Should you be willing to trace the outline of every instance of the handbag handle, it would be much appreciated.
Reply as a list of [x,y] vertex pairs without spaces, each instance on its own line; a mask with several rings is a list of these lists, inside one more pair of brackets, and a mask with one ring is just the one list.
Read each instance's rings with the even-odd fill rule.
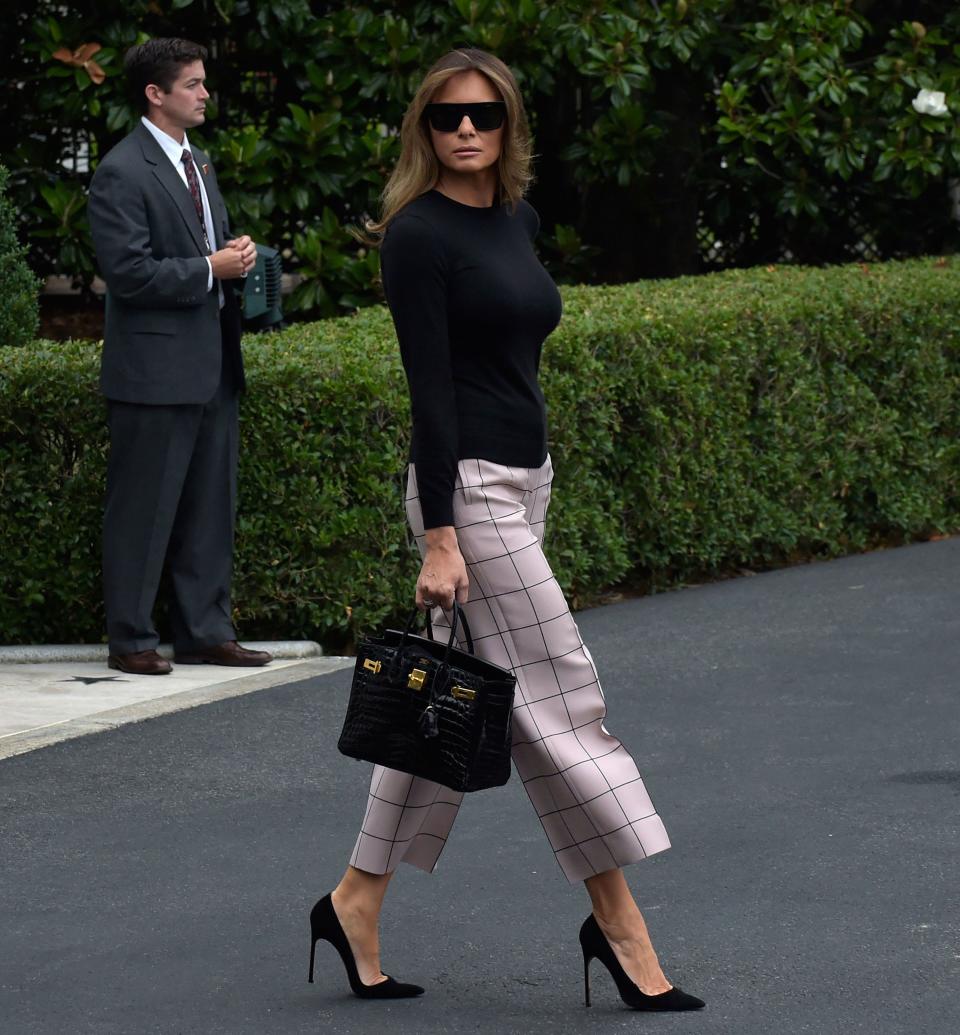
[[[444,656],[444,662],[450,655],[450,651],[453,646],[453,640],[456,634],[456,626],[458,621],[463,631],[463,639],[467,641],[467,654],[474,654],[474,639],[470,633],[470,626],[467,621],[467,616],[463,614],[463,610],[454,598],[453,605],[453,620],[450,624],[450,638],[447,642],[447,652]],[[433,624],[427,617],[426,624],[426,632],[428,639],[433,640]]]
[[[466,616],[458,602],[454,600],[452,611],[453,618],[444,659],[445,664],[453,645],[459,622],[466,644],[468,653],[472,655],[475,653],[473,640]],[[414,608],[409,617],[404,630],[402,644],[405,645],[406,640],[413,628],[419,614],[418,609]],[[435,638],[429,610],[426,614],[425,630],[428,639],[434,642]]]

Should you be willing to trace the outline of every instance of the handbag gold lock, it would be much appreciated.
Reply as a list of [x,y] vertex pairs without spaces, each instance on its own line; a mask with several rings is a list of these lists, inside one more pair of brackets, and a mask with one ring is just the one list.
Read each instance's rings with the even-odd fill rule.
[[451,690],[451,694],[455,699],[471,701],[476,698],[476,691],[472,689],[459,686],[454,686]]
[[419,691],[423,686],[426,676],[426,672],[423,670],[414,668],[411,672],[408,679],[408,688]]
[[382,666],[381,660],[364,659],[363,668],[372,672],[378,674]]

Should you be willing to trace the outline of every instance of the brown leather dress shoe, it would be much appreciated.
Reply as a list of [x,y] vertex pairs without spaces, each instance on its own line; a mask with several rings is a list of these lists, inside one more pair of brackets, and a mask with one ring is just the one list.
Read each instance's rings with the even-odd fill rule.
[[107,663],[109,668],[130,674],[145,675],[158,675],[169,674],[172,670],[171,664],[159,655],[156,650],[151,649],[139,652],[118,655],[110,654]]
[[183,654],[177,653],[174,659],[176,664],[209,664],[239,667],[260,667],[272,661],[272,655],[268,652],[251,650],[243,647],[236,641],[229,641],[216,646],[199,648]]

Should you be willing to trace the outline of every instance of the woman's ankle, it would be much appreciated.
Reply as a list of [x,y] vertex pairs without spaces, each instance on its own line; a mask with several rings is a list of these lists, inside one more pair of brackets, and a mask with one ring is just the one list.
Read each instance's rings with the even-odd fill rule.
[[342,926],[350,929],[354,936],[369,937],[377,937],[382,902],[379,898],[372,901],[369,896],[349,892],[337,894],[336,891],[330,895],[334,910]]
[[331,900],[335,911],[340,919],[358,920],[371,918],[375,922],[380,910],[368,901],[365,901],[365,897],[342,887],[339,885],[331,894]]
[[593,909],[593,914],[596,921],[601,930],[608,939],[621,941],[642,938],[647,932],[640,910],[631,902],[632,908],[621,908],[614,910]]
[[378,916],[392,875],[388,874],[372,874],[350,866],[331,894],[331,898],[336,908],[342,908],[358,914]]

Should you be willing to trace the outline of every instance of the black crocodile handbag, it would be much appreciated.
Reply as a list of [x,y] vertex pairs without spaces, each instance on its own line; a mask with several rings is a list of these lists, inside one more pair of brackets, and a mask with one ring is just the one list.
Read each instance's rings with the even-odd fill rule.
[[[428,619],[426,637],[413,633],[417,610],[412,613],[403,631],[392,630],[360,642],[346,715],[338,747],[343,754],[431,780],[458,791],[474,791],[507,783],[511,765],[511,720],[516,679],[511,672],[474,656],[472,638],[463,612],[455,602],[449,640],[445,643],[434,640]],[[467,651],[453,646],[458,625],[462,628]]]

